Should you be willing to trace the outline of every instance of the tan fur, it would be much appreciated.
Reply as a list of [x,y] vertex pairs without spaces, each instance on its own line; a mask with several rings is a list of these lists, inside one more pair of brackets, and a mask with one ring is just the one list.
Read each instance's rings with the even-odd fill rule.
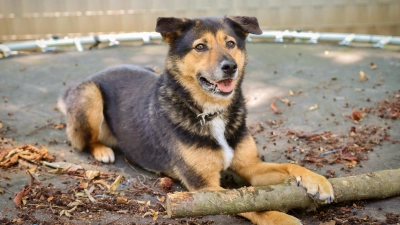
[[[92,82],[83,82],[77,90],[79,92],[79,96],[73,104],[74,105],[66,105],[67,117],[67,134],[73,146],[82,151],[85,147],[89,149],[95,158],[100,161],[107,162],[114,162],[114,155],[113,151],[110,147],[116,146],[117,142],[115,138],[111,133],[109,128],[104,120],[103,109],[103,99],[100,91],[96,84]],[[83,133],[82,128],[89,129],[90,137],[89,147],[84,145],[87,143],[86,137]],[[86,121],[79,121],[80,118],[84,119]],[[83,122],[87,126],[81,126]]]
[[[220,171],[222,171],[224,166],[224,161],[223,156],[221,151],[214,151],[210,149],[190,147],[183,144],[179,143],[177,148],[180,152],[183,159],[188,165],[192,166],[196,173],[201,175],[203,179],[206,180],[208,185],[207,190],[218,190],[222,189],[220,186]],[[187,188],[191,191],[199,191],[202,189],[193,189],[184,179],[183,182]]]

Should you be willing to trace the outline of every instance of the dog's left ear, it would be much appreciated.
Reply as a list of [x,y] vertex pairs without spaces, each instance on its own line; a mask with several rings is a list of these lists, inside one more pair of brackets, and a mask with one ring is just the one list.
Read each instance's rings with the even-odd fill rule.
[[225,18],[232,22],[236,25],[239,26],[246,35],[246,37],[248,33],[257,34],[262,34],[262,30],[260,29],[258,21],[256,17],[238,16],[226,16]]
[[174,42],[176,38],[180,36],[185,29],[191,24],[191,20],[183,18],[165,17],[158,17],[157,22],[155,30],[160,33],[165,41],[170,44]]

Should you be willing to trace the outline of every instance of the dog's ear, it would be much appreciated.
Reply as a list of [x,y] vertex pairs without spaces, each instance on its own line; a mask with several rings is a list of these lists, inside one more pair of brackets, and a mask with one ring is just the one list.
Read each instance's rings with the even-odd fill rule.
[[248,33],[257,34],[262,34],[262,30],[260,29],[258,21],[256,17],[238,16],[226,16],[225,18],[232,22],[232,23],[240,28],[246,35],[246,37]]
[[157,22],[155,30],[160,33],[165,41],[170,44],[179,36],[180,36],[185,29],[191,24],[191,20],[183,18],[165,17],[158,17]]

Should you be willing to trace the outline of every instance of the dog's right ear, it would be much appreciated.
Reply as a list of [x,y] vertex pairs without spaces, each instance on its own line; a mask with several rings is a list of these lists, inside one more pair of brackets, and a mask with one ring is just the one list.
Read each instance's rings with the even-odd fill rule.
[[158,17],[155,31],[160,33],[165,41],[170,44],[174,42],[176,38],[180,36],[185,29],[191,24],[191,20],[183,18],[165,17]]

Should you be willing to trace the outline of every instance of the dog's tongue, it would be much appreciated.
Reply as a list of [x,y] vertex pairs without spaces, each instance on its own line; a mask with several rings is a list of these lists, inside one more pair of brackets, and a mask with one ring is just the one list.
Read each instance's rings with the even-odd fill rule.
[[216,83],[218,87],[221,92],[225,92],[227,93],[232,91],[234,87],[234,81],[233,83],[232,79],[225,79],[227,80],[223,80]]

